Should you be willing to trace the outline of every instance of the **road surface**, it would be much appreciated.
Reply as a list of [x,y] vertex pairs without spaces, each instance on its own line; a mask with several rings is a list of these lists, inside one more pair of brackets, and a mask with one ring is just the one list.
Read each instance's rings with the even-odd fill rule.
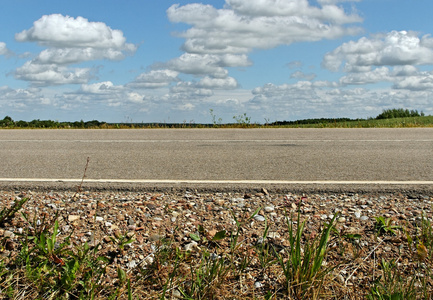
[[124,186],[200,186],[246,186],[253,187],[274,186],[288,190],[296,186],[351,186],[368,186],[416,188],[430,189],[433,184],[433,128],[417,128],[413,129],[153,129],[117,130],[0,130],[0,185],[6,186],[47,185],[58,185],[77,184],[83,176],[87,157],[89,161],[84,185],[98,185],[106,188]]

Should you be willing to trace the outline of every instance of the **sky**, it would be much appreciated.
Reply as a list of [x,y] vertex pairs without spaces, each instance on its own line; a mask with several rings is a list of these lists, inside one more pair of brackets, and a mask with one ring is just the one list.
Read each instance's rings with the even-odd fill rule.
[[433,18],[433,0],[185,0],[128,0],[81,0],[67,1],[1,0],[0,37],[0,117],[9,116],[16,120],[48,119],[61,121],[96,120],[109,122],[224,123],[236,122],[244,113],[253,122],[261,123],[312,118],[362,118],[375,117],[385,109],[402,108],[422,111],[427,115],[433,114]]

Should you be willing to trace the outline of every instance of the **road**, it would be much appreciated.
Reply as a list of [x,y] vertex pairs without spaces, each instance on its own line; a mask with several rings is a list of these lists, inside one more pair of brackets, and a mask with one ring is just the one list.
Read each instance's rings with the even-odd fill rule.
[[433,128],[417,128],[413,129],[153,129],[117,130],[0,130],[0,182],[4,185],[21,185],[39,181],[39,186],[43,182],[78,182],[83,176],[87,158],[89,158],[85,184],[96,183],[100,185],[170,186],[179,184],[218,185],[244,185],[257,186],[273,185],[285,186],[288,190],[291,185],[391,185],[429,188],[433,182]]

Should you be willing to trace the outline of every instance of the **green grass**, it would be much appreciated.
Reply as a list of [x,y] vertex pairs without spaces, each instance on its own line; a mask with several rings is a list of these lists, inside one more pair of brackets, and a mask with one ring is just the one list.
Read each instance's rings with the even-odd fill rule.
[[433,127],[433,116],[421,116],[419,117],[398,118],[386,119],[355,120],[351,121],[332,122],[309,124],[281,125],[280,127],[287,128],[394,128],[417,127]]

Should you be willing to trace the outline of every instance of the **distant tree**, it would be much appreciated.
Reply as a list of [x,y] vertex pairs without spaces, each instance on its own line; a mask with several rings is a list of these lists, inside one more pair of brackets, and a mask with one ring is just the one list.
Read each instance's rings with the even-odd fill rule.
[[3,127],[8,127],[14,125],[14,121],[13,120],[10,116],[5,116],[3,120],[0,120],[0,126]]
[[423,112],[420,113],[416,110],[411,110],[400,108],[398,109],[390,109],[382,110],[384,111],[375,118],[378,119],[385,119],[398,118],[415,117],[424,116]]

